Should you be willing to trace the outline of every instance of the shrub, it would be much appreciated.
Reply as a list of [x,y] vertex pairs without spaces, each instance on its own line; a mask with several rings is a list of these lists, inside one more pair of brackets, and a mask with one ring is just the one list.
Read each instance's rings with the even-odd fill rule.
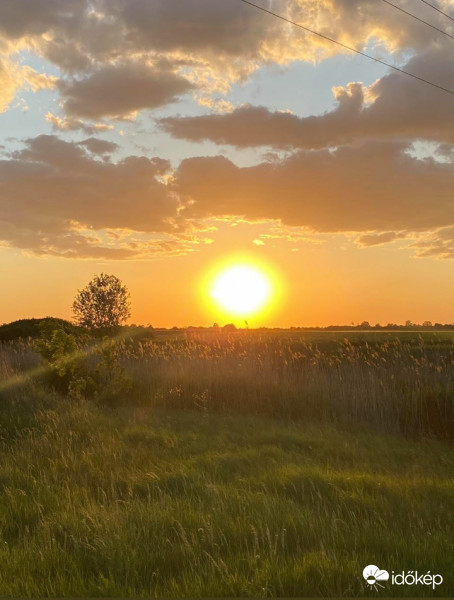
[[47,317],[42,319],[38,319],[34,318],[30,319],[22,319],[6,324],[0,326],[0,341],[11,341],[19,339],[36,338],[40,337],[43,324],[53,329],[57,328],[62,329],[67,333],[73,333],[77,338],[81,333],[81,329],[66,320],[51,317]]
[[104,337],[101,345],[98,346],[97,353],[99,360],[95,371],[97,384],[95,395],[98,400],[104,404],[117,404],[130,389],[132,385],[132,380],[126,373],[125,369],[121,365],[119,361],[119,353],[117,340]]
[[61,328],[53,328],[45,322],[41,327],[41,337],[34,342],[34,346],[44,360],[47,367],[44,378],[49,384],[60,392],[65,393],[72,397],[83,397],[95,390],[95,382],[90,373],[86,355],[78,346],[75,336],[67,333]]
[[53,329],[46,325],[42,329],[42,337],[34,342],[34,346],[44,360],[46,368],[44,379],[50,386],[72,398],[92,398],[106,404],[112,404],[118,402],[123,394],[129,390],[131,382],[124,369],[120,364],[118,358],[117,341],[104,337],[101,343],[84,347],[77,341],[74,335],[67,333],[61,329]]

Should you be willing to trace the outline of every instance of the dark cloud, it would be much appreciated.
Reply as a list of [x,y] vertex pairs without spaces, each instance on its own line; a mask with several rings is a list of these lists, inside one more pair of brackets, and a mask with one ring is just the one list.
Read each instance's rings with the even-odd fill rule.
[[[308,47],[326,47],[331,51],[338,51],[333,46],[293,28],[266,14],[241,3],[221,0],[101,0],[16,0],[0,4],[0,21],[4,35],[16,37],[53,31],[55,35],[50,43],[55,45],[72,42],[80,52],[92,59],[117,57],[121,54],[144,50],[167,52],[177,50],[199,54],[208,51],[212,53],[226,53],[231,56],[259,58],[267,47],[272,53],[274,39],[283,38],[293,53],[292,38]],[[384,40],[392,47],[422,49],[438,38],[440,34],[390,7],[372,0],[299,0],[289,3],[284,0],[264,0],[263,6],[344,42],[360,46],[373,36],[377,39]],[[422,5],[415,12],[413,0],[403,0],[399,5],[442,28],[449,29],[449,23],[438,13]]]
[[[199,89],[208,105],[213,93],[225,93],[233,82],[245,79],[260,66],[274,64],[287,65],[296,60],[314,61],[343,52],[338,46],[302,31],[240,2],[220,0],[5,0],[0,5],[0,47],[8,47],[10,55],[21,45],[57,64],[63,74],[59,87],[68,119],[84,118],[123,117],[134,111],[166,105],[192,89],[190,82]],[[346,44],[361,48],[372,41],[383,42],[390,51],[400,50],[421,53],[440,44],[441,34],[374,0],[264,0],[264,6]],[[347,141],[354,135],[355,123],[365,120],[365,128],[378,129],[371,121],[380,119],[380,114],[374,115],[366,106],[349,106],[350,128],[338,112],[321,121],[294,122],[300,138],[306,136],[311,147],[322,147],[318,135],[329,137],[325,129],[333,121],[338,139]],[[262,136],[256,131],[248,143],[236,128],[242,127],[241,117],[260,118],[252,110],[235,114],[231,133],[225,132],[230,143],[242,145],[262,143]],[[278,138],[271,132],[271,144],[287,146],[298,135],[291,132],[292,122],[274,114],[264,116],[272,130],[283,124],[283,135]],[[421,4],[417,13],[449,31],[450,25],[439,14]],[[436,64],[418,73],[423,76],[426,71],[442,85],[452,75]],[[200,121],[198,125],[209,129],[200,135],[224,137],[223,128],[230,126],[218,120],[213,134],[210,124]],[[401,0],[402,8],[415,9],[412,0]],[[187,135],[188,122],[180,122],[181,135]],[[449,66],[449,46],[444,61]],[[406,128],[408,119],[403,119],[401,127]],[[151,69],[150,64],[162,66]]]
[[2,199],[0,207],[0,238],[15,247],[26,248],[38,253],[90,256],[108,255],[119,256],[135,255],[137,251],[123,247],[121,251],[105,248],[95,233],[88,235],[81,230],[96,231],[109,229],[128,230],[153,234],[171,235],[184,231],[178,219],[179,201],[168,189],[160,179],[168,173],[170,167],[168,162],[159,158],[129,157],[116,164],[100,161],[90,157],[81,145],[65,142],[56,137],[43,135],[27,141],[26,149],[15,153],[10,160],[0,161],[0,192]]
[[83,146],[87,149],[93,154],[97,154],[101,155],[110,154],[116,151],[119,147],[119,145],[113,142],[106,141],[91,137],[84,140],[77,144]]
[[87,0],[14,0],[13,2],[5,1],[0,2],[0,33],[9,38],[15,39],[27,36],[39,36],[54,28],[63,27],[71,22],[82,22],[86,17],[86,12],[89,4]]
[[93,119],[99,119],[105,117],[124,117],[135,111],[147,108],[153,109],[175,101],[183,94],[191,90],[193,86],[185,79],[169,72],[157,71],[140,63],[133,63],[115,66],[108,66],[98,70],[83,79],[69,82],[60,82],[59,88],[63,98],[65,111],[71,117],[79,117]]
[[454,182],[454,164],[441,164],[431,160],[417,160],[406,153],[407,147],[402,143],[367,142],[339,148],[335,151],[302,151],[280,162],[265,163],[241,169],[224,157],[209,157],[188,159],[182,162],[175,175],[175,188],[187,207],[184,213],[187,217],[239,216],[249,220],[276,219],[286,225],[308,227],[318,232],[425,231],[454,223],[454,204],[451,199]]
[[[286,64],[295,59],[310,60],[339,53],[339,47],[313,35],[307,34],[243,3],[219,0],[54,0],[6,0],[0,3],[0,34],[7,39],[32,41],[46,57],[70,72],[87,70],[94,65],[107,64],[142,54],[160,55],[169,53],[185,60],[205,61],[227,78],[244,76],[261,64],[277,63]],[[290,3],[285,0],[263,0],[262,5],[344,43],[360,48],[372,39],[384,42],[391,50],[400,49],[421,51],[440,38],[441,34],[374,0],[296,0]],[[422,5],[418,7],[417,14],[435,25],[449,30],[449,23],[439,14]],[[402,0],[400,6],[414,11],[414,1]]]
[[[126,27],[128,31],[134,32],[136,44],[140,47],[163,51],[181,50],[198,52],[202,50],[209,50],[213,52],[224,52],[236,56],[254,55],[261,45],[263,39],[281,27],[263,13],[259,13],[236,3],[223,0],[155,0],[151,2],[144,0],[113,0],[114,10],[118,18]],[[112,0],[108,0],[102,4],[109,11],[113,9],[108,6]]]
[[9,205],[8,199],[14,199],[30,211],[26,218],[44,217],[68,219],[96,229],[109,228],[125,228],[146,232],[172,230],[170,222],[175,217],[179,204],[159,179],[169,171],[170,166],[168,162],[159,158],[129,157],[116,164],[101,162],[88,156],[83,148],[74,143],[65,142],[53,136],[43,135],[28,141],[26,149],[14,155],[14,161],[0,163],[2,178],[2,196],[5,206]]
[[[376,138],[425,139],[454,143],[454,121],[452,117],[453,97],[441,91],[401,74],[393,72],[379,80],[368,91],[359,83],[351,83],[345,88],[334,89],[337,105],[334,110],[319,116],[300,118],[293,114],[280,112],[273,112],[264,107],[243,106],[228,114],[191,117],[170,117],[160,120],[161,127],[175,137],[196,141],[209,140],[221,145],[228,144],[238,147],[269,146],[280,148],[320,148],[348,143],[359,138]],[[437,48],[411,59],[405,69],[445,85],[454,81],[454,62],[444,50]],[[375,98],[370,104],[366,102],[368,94]]]
[[9,160],[0,161],[0,237],[6,244],[40,253],[66,256],[127,258],[149,253],[156,254],[180,253],[192,248],[194,232],[201,231],[211,218],[278,222],[282,225],[326,233],[363,233],[358,242],[363,245],[379,244],[403,238],[415,239],[413,246],[418,255],[450,257],[454,224],[454,204],[451,199],[454,182],[454,164],[428,160],[418,160],[407,153],[407,144],[368,142],[342,147],[335,150],[301,151],[285,159],[242,168],[223,157],[201,157],[184,160],[173,173],[168,162],[159,158],[129,157],[117,163],[100,160],[86,152],[85,145],[64,142],[53,135],[28,140],[24,149],[12,154]]

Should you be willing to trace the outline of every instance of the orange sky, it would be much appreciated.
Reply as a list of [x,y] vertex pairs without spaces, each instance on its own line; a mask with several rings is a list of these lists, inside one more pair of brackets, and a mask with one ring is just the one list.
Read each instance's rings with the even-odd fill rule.
[[132,308],[131,322],[164,327],[221,324],[234,321],[239,325],[244,325],[239,317],[229,316],[212,302],[203,291],[206,278],[231,260],[236,264],[239,257],[268,266],[278,286],[278,299],[265,313],[247,318],[250,326],[319,326],[356,323],[367,320],[373,323],[404,322],[408,319],[420,323],[425,320],[436,322],[452,322],[452,314],[446,298],[453,296],[454,288],[450,262],[414,258],[403,253],[400,261],[395,260],[395,251],[392,247],[360,248],[331,240],[321,244],[301,243],[296,252],[290,252],[283,242],[256,247],[248,233],[249,227],[243,225],[244,235],[235,234],[245,240],[234,251],[229,247],[230,228],[224,227],[218,243],[205,246],[201,250],[185,256],[151,261],[119,261],[103,262],[25,257],[16,251],[4,250],[0,276],[10,284],[1,290],[2,321],[7,322],[18,318],[50,315],[71,318],[70,307],[77,289],[83,287],[94,274],[102,272],[114,273],[124,281],[131,292]]

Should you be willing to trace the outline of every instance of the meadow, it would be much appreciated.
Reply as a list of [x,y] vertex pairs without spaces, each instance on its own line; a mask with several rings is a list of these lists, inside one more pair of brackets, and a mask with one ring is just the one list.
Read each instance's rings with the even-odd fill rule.
[[[118,337],[115,359],[132,383],[127,393],[107,398],[70,397],[52,388],[34,346],[29,342],[3,343],[0,352],[0,443],[2,459],[0,469],[0,596],[150,596],[154,597],[249,596],[449,596],[454,588],[453,544],[454,480],[454,345],[452,332],[242,332],[231,333],[195,332],[157,332],[153,339]],[[377,592],[367,588],[361,572],[368,563],[393,571],[414,570],[442,574],[444,581],[438,588],[387,585]]]

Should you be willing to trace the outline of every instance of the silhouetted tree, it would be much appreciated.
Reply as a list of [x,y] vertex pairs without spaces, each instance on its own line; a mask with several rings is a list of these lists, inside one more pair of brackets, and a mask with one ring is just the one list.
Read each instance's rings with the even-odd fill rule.
[[79,290],[72,306],[76,322],[81,326],[94,329],[111,328],[118,326],[126,321],[130,316],[130,295],[128,290],[116,276],[101,273],[100,275],[96,275],[83,290]]

